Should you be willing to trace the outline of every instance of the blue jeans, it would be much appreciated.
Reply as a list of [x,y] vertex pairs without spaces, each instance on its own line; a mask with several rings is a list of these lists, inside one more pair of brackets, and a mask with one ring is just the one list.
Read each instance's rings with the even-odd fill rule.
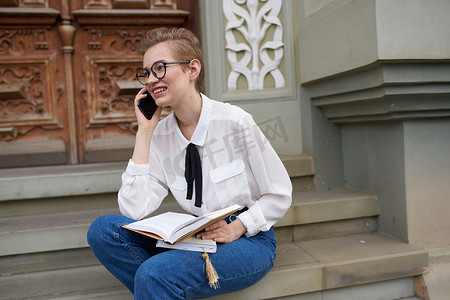
[[99,261],[134,294],[135,299],[194,299],[210,297],[243,289],[254,284],[266,275],[273,265],[276,252],[276,243],[273,228],[266,232],[262,232],[250,238],[244,236],[233,242],[225,244],[218,244],[217,253],[208,254],[212,263],[218,274],[220,288],[215,289],[210,287],[204,268],[205,263],[200,252],[177,250],[171,250],[155,247],[155,240],[120,227],[135,221],[123,216],[112,215],[100,217],[92,223],[87,234],[88,242]]

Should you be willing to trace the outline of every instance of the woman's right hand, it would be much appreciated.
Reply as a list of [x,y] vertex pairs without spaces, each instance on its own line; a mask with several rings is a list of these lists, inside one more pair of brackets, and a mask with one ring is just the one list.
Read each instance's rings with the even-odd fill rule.
[[135,98],[135,113],[137,118],[138,126],[132,160],[136,164],[147,164],[149,160],[150,143],[154,131],[160,119],[162,107],[158,107],[151,119],[149,121],[142,113],[137,105],[141,99],[146,97],[145,93],[146,89],[142,88],[138,93]]
[[135,109],[135,113],[137,118],[138,124],[138,131],[141,130],[153,133],[153,132],[157,125],[160,119],[162,109],[163,108],[158,106],[157,110],[155,112],[150,120],[147,119],[140,110],[138,106],[138,104],[140,100],[145,98],[146,96],[145,91],[146,93],[146,88],[142,88],[138,93],[135,98],[134,103]]

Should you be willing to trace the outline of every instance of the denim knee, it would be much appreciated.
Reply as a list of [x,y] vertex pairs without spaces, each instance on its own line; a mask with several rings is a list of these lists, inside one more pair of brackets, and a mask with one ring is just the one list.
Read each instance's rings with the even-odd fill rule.
[[107,216],[102,216],[93,221],[88,230],[87,235],[87,241],[90,246],[95,246],[98,242],[102,243],[106,240],[113,238],[114,234],[115,228],[120,221],[124,217],[120,216],[110,215],[105,215]]
[[105,218],[102,216],[93,221],[90,226],[87,233],[87,241],[91,248],[93,243],[98,241],[98,240],[102,234],[100,234],[104,229],[103,225],[104,223],[101,219]]
[[146,282],[147,285],[151,280],[155,283],[160,283],[168,279],[168,274],[171,270],[166,270],[166,266],[155,262],[158,259],[149,259],[142,264],[138,269],[135,275],[135,283],[141,283]]
[[151,258],[142,264],[138,269],[135,275],[134,282],[134,293],[135,299],[184,299],[184,291],[180,288],[176,282],[175,277],[171,276],[171,270],[168,270],[158,263],[154,263]]

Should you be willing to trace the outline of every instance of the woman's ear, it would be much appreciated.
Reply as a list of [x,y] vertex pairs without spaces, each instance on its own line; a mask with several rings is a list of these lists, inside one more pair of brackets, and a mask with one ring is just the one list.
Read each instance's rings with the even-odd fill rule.
[[200,62],[198,59],[194,59],[189,63],[190,75],[190,79],[192,80],[196,80],[200,73],[202,67]]

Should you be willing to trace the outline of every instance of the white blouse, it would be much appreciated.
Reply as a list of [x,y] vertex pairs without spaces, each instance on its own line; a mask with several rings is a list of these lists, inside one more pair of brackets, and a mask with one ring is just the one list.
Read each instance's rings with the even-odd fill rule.
[[[247,229],[246,235],[250,237],[261,231],[266,231],[278,221],[290,207],[292,199],[292,185],[288,174],[278,156],[250,115],[236,106],[212,100],[202,94],[202,109],[198,124],[190,141],[185,138],[179,128],[173,113],[158,123],[152,137],[148,164],[135,164],[130,160],[126,170],[122,176],[122,186],[118,195],[119,208],[123,215],[137,220],[147,216],[157,209],[170,190],[181,207],[189,213],[200,215],[236,204],[249,208],[238,216]],[[200,208],[195,206],[195,189],[192,200],[186,200],[187,184],[184,175],[186,149],[189,143],[196,144],[201,158],[203,179],[202,198],[203,202]]]

